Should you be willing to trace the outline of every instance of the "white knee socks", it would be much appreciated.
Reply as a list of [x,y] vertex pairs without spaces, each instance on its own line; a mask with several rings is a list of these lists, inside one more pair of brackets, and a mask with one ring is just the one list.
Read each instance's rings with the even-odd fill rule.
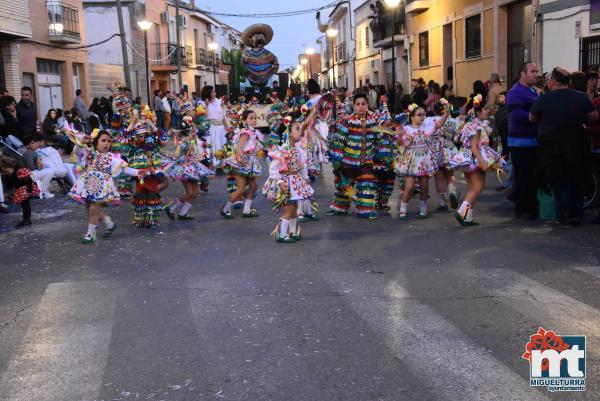
[[279,237],[282,238],[288,235],[290,223],[290,221],[285,219],[281,219],[280,221],[279,228]]
[[188,202],[184,202],[179,213],[180,216],[186,216],[189,210],[191,209],[192,205],[192,204]]
[[292,235],[294,235],[298,234],[298,223],[297,218],[294,218],[289,220],[289,230]]
[[111,218],[107,215],[102,221],[106,226],[106,228],[110,230],[111,229],[114,227],[114,224]]
[[247,199],[244,202],[243,214],[247,214],[251,213],[251,209],[252,201],[251,199]]
[[[463,201],[457,212],[458,212],[460,216],[462,216],[463,219],[468,219],[468,212],[472,210],[472,206],[470,202],[466,201]],[[472,218],[472,211],[471,213],[471,220]]]

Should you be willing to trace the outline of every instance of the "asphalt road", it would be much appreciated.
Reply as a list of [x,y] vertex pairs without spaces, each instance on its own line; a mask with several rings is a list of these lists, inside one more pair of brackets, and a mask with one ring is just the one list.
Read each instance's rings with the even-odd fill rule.
[[[255,203],[260,218],[224,220],[217,213],[225,195],[224,177],[217,177],[190,213],[197,218],[191,222],[172,222],[163,217],[160,231],[140,230],[128,225],[133,214],[127,202],[110,213],[119,226],[112,239],[82,246],[78,243],[86,228],[85,209],[62,197],[34,203],[34,226],[16,232],[11,226],[19,220],[18,209],[0,219],[0,401],[142,400],[357,401],[400,400],[599,400],[600,282],[599,227],[590,225],[564,229],[545,228],[541,223],[513,220],[509,203],[492,189],[486,191],[476,211],[481,227],[461,228],[448,213],[434,213],[425,221],[414,219],[418,201],[411,202],[412,220],[401,222],[394,211],[373,222],[352,217],[328,217],[304,224],[304,240],[295,244],[276,244],[269,235],[278,218],[261,195]],[[540,326],[563,335],[587,335],[587,390],[583,393],[553,393],[529,386],[529,363],[521,357],[527,342]],[[315,185],[322,211],[326,210],[332,187],[330,174]],[[172,198],[180,186],[172,183],[164,198]]]

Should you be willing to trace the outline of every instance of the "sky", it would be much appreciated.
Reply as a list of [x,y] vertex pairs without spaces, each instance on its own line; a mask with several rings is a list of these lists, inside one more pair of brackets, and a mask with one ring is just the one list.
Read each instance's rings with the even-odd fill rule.
[[[265,23],[271,26],[274,32],[274,40],[266,47],[278,57],[281,70],[298,64],[298,54],[303,53],[305,47],[311,47],[318,51],[317,38],[322,35],[318,30],[315,13],[311,13],[298,16],[291,17],[260,19],[216,16],[220,20],[243,32],[245,28],[255,23]],[[316,8],[331,3],[333,0],[304,0],[300,1],[280,0],[196,0],[196,7],[215,12],[244,14],[249,13],[271,13],[292,11]],[[326,24],[328,15],[331,9],[321,11],[321,20]],[[365,0],[352,0],[353,9]]]

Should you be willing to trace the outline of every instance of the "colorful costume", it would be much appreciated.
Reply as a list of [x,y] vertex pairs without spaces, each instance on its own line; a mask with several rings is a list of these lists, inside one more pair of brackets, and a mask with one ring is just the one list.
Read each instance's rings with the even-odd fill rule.
[[274,80],[279,69],[279,65],[277,57],[264,47],[272,40],[273,35],[273,31],[270,26],[263,24],[256,24],[247,28],[242,35],[242,40],[244,47],[242,57],[242,62],[246,70],[247,76],[246,85],[271,86],[273,80]]
[[[376,186],[373,171],[373,160],[381,141],[380,135],[372,129],[377,126],[377,121],[373,113],[369,112],[362,118],[355,114],[351,115],[346,121],[342,123],[338,132],[329,135],[329,143],[330,157],[334,170],[336,191],[329,211],[335,214],[347,214],[353,199],[356,204],[358,217],[369,218],[376,218],[375,205]],[[356,194],[354,195],[354,187],[356,187]]]
[[161,154],[162,149],[169,141],[167,134],[155,127],[149,116],[145,116],[143,120],[131,126],[128,133],[129,141],[132,147],[129,159],[129,164],[132,168],[148,170],[150,176],[137,180],[135,193],[132,199],[132,204],[134,208],[134,224],[138,227],[154,228],[158,227],[158,220],[161,209],[161,197],[158,191],[159,177],[164,177],[166,171],[173,162]]
[[237,160],[235,153],[226,160],[224,164],[232,169],[233,173],[247,177],[256,177],[262,174],[261,156],[262,158],[263,156],[262,134],[257,130],[250,127],[247,127],[237,130],[233,138],[233,143],[234,149],[237,149],[239,143],[242,136],[246,135],[248,138],[242,150],[242,158],[241,162]]
[[[111,126],[110,133],[113,140],[110,151],[114,154],[127,161],[131,148],[126,139],[126,130],[129,125],[132,115],[132,107],[131,103],[127,97],[123,95],[117,95],[113,101],[112,106],[114,113],[111,119]],[[129,176],[121,176],[116,179],[118,190],[122,198],[131,198],[133,190],[134,180]]]
[[138,170],[128,167],[127,163],[119,157],[110,152],[104,153],[99,153],[94,150],[85,158],[85,164],[83,167],[83,171],[72,188],[69,194],[74,200],[82,204],[93,203],[105,206],[118,206],[120,203],[120,196],[113,180],[113,176],[118,176],[122,171],[131,176],[138,176]]
[[214,172],[205,166],[202,162],[204,158],[203,151],[198,137],[192,126],[181,130],[175,131],[175,139],[177,144],[176,153],[176,160],[167,172],[167,175],[176,181],[185,181],[200,182],[202,178],[214,175]]
[[404,150],[400,156],[396,168],[396,174],[403,176],[411,176],[415,177],[430,176],[434,174],[437,168],[431,147],[432,145],[432,136],[436,129],[435,124],[423,124],[416,128],[409,125],[404,127],[403,144],[404,142]]
[[452,118],[448,118],[442,127],[435,131],[432,138],[433,145],[432,147],[434,158],[439,169],[440,168],[449,166],[450,160],[459,152],[454,143],[454,140],[459,131],[460,124],[459,120]]
[[503,167],[504,161],[501,156],[489,146],[490,139],[493,129],[489,126],[488,121],[482,121],[475,117],[471,121],[466,124],[461,131],[461,135],[460,140],[463,145],[459,152],[452,157],[448,166],[453,169],[464,169],[469,172],[473,171],[478,169],[478,162],[471,149],[471,139],[480,133],[478,145],[480,154],[484,162],[488,168],[495,166]]
[[[314,193],[313,189],[308,182],[309,179],[306,161],[306,152],[299,143],[294,146],[289,145],[285,145],[269,152],[269,156],[272,160],[270,164],[269,173],[269,177],[263,187],[263,194],[270,200],[281,206],[301,200],[311,199]],[[285,189],[281,189],[282,182]]]
[[[398,148],[395,137],[387,133],[383,133],[374,160],[374,173],[376,181],[376,209],[389,209],[388,202],[393,191],[396,176],[394,172],[395,162],[398,152]],[[384,95],[382,98],[382,108],[378,115],[378,125],[383,126],[391,122],[391,116],[387,104],[387,99]]]

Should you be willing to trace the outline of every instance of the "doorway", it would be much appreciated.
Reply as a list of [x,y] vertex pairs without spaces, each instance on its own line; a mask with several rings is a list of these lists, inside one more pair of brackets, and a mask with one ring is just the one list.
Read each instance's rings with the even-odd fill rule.
[[522,63],[531,61],[532,41],[532,8],[531,1],[524,1],[508,5],[508,72],[507,81],[508,87],[511,87],[513,81],[519,78],[519,68]]
[[453,62],[454,58],[453,45],[453,27],[451,23],[443,26],[443,82],[446,83],[453,81]]

